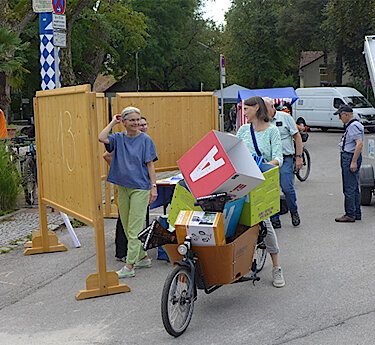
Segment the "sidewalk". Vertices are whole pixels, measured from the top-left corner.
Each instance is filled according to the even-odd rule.
[[[30,240],[32,232],[39,229],[39,215],[38,207],[36,206],[31,208],[22,208],[17,211],[4,216],[0,217],[0,253],[3,254],[8,252],[19,245],[21,245]],[[47,221],[49,230],[56,230],[64,223],[59,212],[57,211],[52,212],[52,208],[47,208]]]

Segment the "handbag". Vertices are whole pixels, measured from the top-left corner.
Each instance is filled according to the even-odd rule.
[[[262,163],[264,162],[264,158],[260,151],[258,146],[257,143],[254,130],[253,127],[252,123],[250,126],[250,130],[252,138],[253,143],[256,153],[253,153],[253,157],[256,163],[261,170],[262,167]]]

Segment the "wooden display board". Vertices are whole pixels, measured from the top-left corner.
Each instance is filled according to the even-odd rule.
[[[147,118],[148,124],[148,133],[153,140],[156,146],[159,159],[155,164],[156,172],[178,170],[177,160],[183,156],[190,148],[209,132],[213,129],[218,129],[218,101],[213,92],[138,92],[136,93],[117,93],[116,98],[112,99],[112,114],[121,113],[122,109],[128,106],[135,106],[141,110],[141,114]]]
[[[92,93],[89,85],[83,85],[58,89],[37,92],[34,102],[36,132],[38,179],[40,230],[33,233],[32,247],[25,250],[25,255],[67,250],[65,246],[58,241],[56,235],[47,228],[46,206],[49,205],[61,211],[78,219],[95,228],[97,267],[98,273],[89,275],[86,281],[86,290],[79,291],[76,295],[76,299],[81,299],[122,292],[131,291],[126,284],[119,284],[118,275],[113,271],[107,272],[106,268],[101,179],[104,173],[104,167],[102,153],[99,149],[98,136],[98,122],[102,124],[107,121],[102,112],[106,105],[106,101],[103,95]]]

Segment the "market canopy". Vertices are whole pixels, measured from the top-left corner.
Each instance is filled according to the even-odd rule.
[[[237,103],[238,93],[241,90],[246,90],[251,91],[245,87],[235,84],[234,84],[227,87],[223,88],[223,102],[226,103]],[[215,90],[214,93],[215,96],[218,96],[219,104],[221,103],[221,90]]]
[[[239,90],[238,93],[237,103],[242,103],[240,102],[254,96],[267,97],[274,99],[275,104],[283,103],[287,103],[292,104],[298,99],[298,97],[293,87],[287,87],[283,88],[275,88],[263,89],[243,90]]]

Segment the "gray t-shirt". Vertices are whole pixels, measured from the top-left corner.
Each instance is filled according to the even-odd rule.
[[[150,137],[146,134],[142,132],[135,137],[128,137],[124,131],[119,133],[115,133],[108,136],[110,143],[105,145],[107,151],[110,152],[114,151],[107,179],[107,181],[124,187],[147,190],[151,190],[151,182],[147,167],[147,162],[159,160],[158,159],[155,145]]]
[[[295,152],[294,148],[293,137],[298,131],[296,124],[292,116],[284,112],[280,111],[276,111],[275,115],[271,122],[272,124],[276,126],[280,133],[281,140],[282,144],[283,154],[286,155],[293,155]]]
[[[340,151],[344,151],[350,153],[354,153],[356,146],[356,141],[354,140],[361,139],[364,141],[364,128],[362,124],[358,121],[353,121],[346,129],[345,133],[344,134],[341,139],[341,142],[339,143]],[[344,150],[342,150],[343,142],[345,137],[345,143]]]

